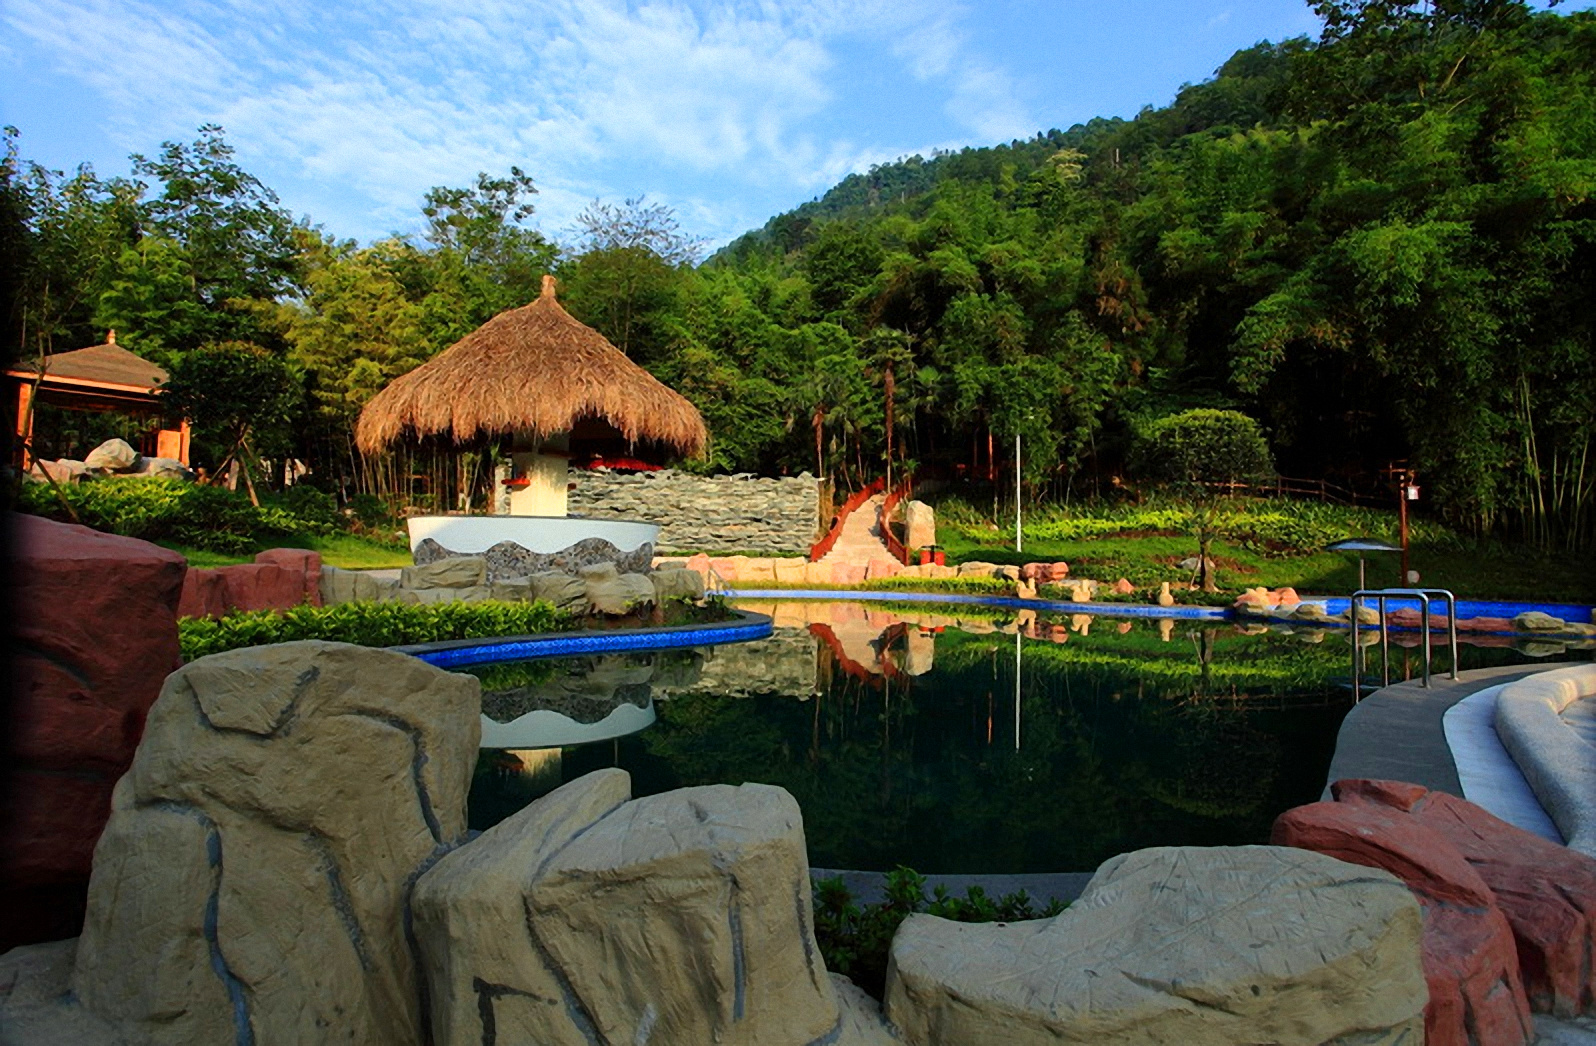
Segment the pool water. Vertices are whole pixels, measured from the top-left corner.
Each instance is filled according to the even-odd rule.
[[[484,666],[484,748],[470,795],[471,827],[483,830],[565,781],[608,765],[629,770],[637,796],[689,785],[757,781],[786,787],[801,805],[812,866],[885,870],[903,864],[925,873],[1088,871],[1115,854],[1151,845],[1262,843],[1276,814],[1319,797],[1341,719],[1350,706],[1348,635],[1332,631],[1294,632],[1195,622],[979,611],[812,602],[740,605],[773,616],[777,628],[770,639],[690,650]],[[1526,659],[1512,648],[1463,648],[1465,669]],[[1393,667],[1418,669],[1416,656],[1396,650]]]

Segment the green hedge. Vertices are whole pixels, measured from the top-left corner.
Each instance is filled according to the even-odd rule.
[[[53,487],[47,483],[26,483],[21,489],[18,507],[23,511],[64,522],[76,522],[106,532],[153,541],[163,540],[222,553],[242,554],[291,534],[329,534],[339,529],[338,518],[325,495],[315,496],[316,492],[285,495],[256,508],[244,494],[176,479],[108,476]]]
[[[182,656],[185,661],[236,648],[300,640],[325,640],[380,647],[440,641],[544,633],[570,627],[571,618],[546,601],[520,602],[482,601],[424,605],[354,602],[325,607],[304,605],[284,611],[267,610],[234,612],[218,619],[188,617],[178,622]]]

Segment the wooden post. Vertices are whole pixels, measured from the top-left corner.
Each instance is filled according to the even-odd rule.
[[[16,424],[16,436],[21,453],[21,469],[25,473],[30,469],[33,462],[31,454],[31,440],[33,425],[33,413],[32,409],[33,389],[28,383],[24,382],[18,385],[18,400]]]

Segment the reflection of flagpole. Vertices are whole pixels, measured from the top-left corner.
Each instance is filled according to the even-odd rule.
[[[1020,750],[1021,728],[1021,645],[1022,639],[1021,630],[1016,629],[1015,638],[1015,679],[1014,710],[1015,714],[1014,725],[1014,742],[1016,751]]]

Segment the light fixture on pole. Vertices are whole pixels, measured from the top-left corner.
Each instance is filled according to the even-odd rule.
[[[1358,590],[1367,589],[1364,552],[1404,552],[1402,548],[1374,538],[1366,537],[1358,537],[1335,542],[1327,546],[1327,550],[1339,552],[1350,551],[1359,553],[1359,577]]]

